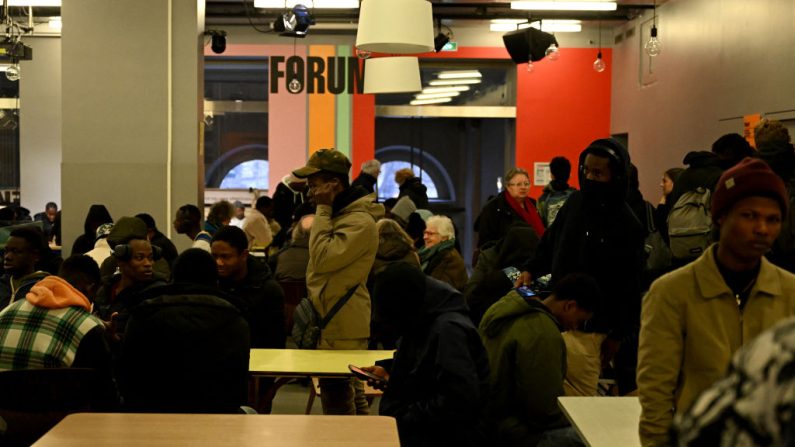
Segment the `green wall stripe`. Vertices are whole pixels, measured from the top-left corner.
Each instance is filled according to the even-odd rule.
[[[335,96],[336,100],[336,148],[347,155],[350,159],[351,155],[352,109],[352,92],[346,92]],[[342,57],[352,56],[351,46],[347,45],[341,45],[337,47],[337,56]],[[358,172],[358,167],[353,167],[352,171]]]

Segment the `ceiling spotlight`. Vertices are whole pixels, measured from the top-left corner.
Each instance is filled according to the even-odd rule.
[[[296,4],[292,9],[279,15],[276,19],[273,25],[273,29],[278,32],[283,36],[301,38],[305,37],[308,32],[310,26],[316,23],[314,18],[311,14],[306,6],[302,4]]]
[[[223,53],[226,48],[226,31],[220,30],[208,30],[204,32],[204,35],[211,35],[211,48],[214,53],[219,54]]]

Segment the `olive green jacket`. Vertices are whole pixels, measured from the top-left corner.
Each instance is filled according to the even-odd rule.
[[[697,260],[656,280],[645,297],[642,307],[637,380],[642,411],[639,428],[642,444],[646,446],[665,445],[668,441],[667,434],[675,413],[684,413],[700,393],[725,374],[735,351],[780,320],[795,315],[795,275],[773,265],[763,258],[758,276],[743,310],[739,308],[738,301],[724,281],[716,264],[713,245]]]
[[[367,194],[344,207],[332,217],[332,206],[318,205],[309,240],[309,263],[307,269],[307,290],[314,306],[322,317],[353,287],[358,286],[349,300],[332,319],[328,326],[321,333],[319,348],[332,349],[335,341],[342,341],[337,346],[346,346],[344,340],[366,340],[370,334],[371,302],[366,286],[366,281],[376,255],[379,239],[375,223],[384,213],[383,205],[375,203],[375,194]]]

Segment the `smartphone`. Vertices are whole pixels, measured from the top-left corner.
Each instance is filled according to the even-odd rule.
[[[348,367],[349,369],[355,376],[364,381],[371,380],[378,382],[386,383],[385,379],[374,374],[370,372],[364,370],[356,366],[349,364]]]
[[[519,295],[525,298],[534,297],[536,296],[536,294],[530,287],[526,286],[521,286],[515,289]]]

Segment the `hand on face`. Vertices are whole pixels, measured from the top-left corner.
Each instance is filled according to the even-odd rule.
[[[310,191],[313,199],[317,205],[332,205],[334,199],[337,194],[335,187],[337,183],[333,181],[328,182],[324,182],[312,187]]]

